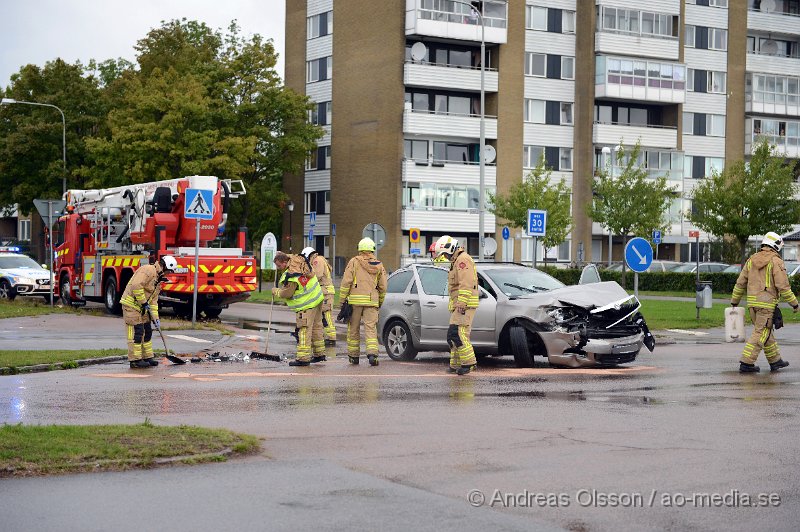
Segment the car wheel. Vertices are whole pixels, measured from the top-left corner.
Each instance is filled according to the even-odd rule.
[[[14,289],[11,285],[8,280],[2,279],[0,282],[0,299],[4,299],[7,300],[12,301],[16,298],[16,293]]]
[[[71,306],[72,303],[70,295],[69,279],[68,274],[64,273],[61,278],[59,288],[60,297],[63,305],[66,306]]]
[[[510,347],[516,363],[518,367],[533,367],[534,363],[533,356],[530,352],[528,344],[527,332],[522,326],[515,325],[510,328],[509,333]]]
[[[411,361],[416,357],[417,352],[413,344],[411,333],[406,323],[400,320],[394,320],[388,324],[384,331],[384,344],[388,356],[392,359],[398,361]]]
[[[207,318],[211,319],[215,319],[219,317],[223,309],[220,307],[206,307],[203,311],[203,312]]]
[[[113,315],[117,315],[121,313],[121,306],[117,297],[117,284],[116,279],[112,276],[107,279],[104,289],[104,304],[107,312]]]

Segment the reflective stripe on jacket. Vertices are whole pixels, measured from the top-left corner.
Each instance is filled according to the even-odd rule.
[[[475,264],[470,255],[463,250],[463,248],[459,248],[454,254],[448,279],[449,303],[448,307],[451,312],[455,309],[457,302],[462,303],[468,308],[477,308],[479,304],[478,279]]]
[[[317,278],[324,293],[332,295],[335,294],[335,288],[332,282],[331,275],[331,268],[327,260],[320,255],[316,255],[311,262],[312,271]]]

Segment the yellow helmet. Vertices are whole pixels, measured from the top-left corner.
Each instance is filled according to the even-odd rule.
[[[376,244],[371,238],[365,237],[359,241],[358,246],[358,252],[366,251],[373,252],[376,250]]]

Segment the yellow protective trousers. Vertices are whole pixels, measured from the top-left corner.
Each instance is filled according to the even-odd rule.
[[[769,363],[777,362],[781,358],[778,345],[774,337],[773,324],[773,317],[774,309],[770,308],[750,307],[749,309],[751,321],[753,322],[754,328],[753,332],[745,344],[740,361],[747,364],[755,364],[762,349],[763,349]]]
[[[379,311],[378,307],[368,306],[353,305],[351,318],[348,324],[347,341],[348,356],[359,356],[361,343],[360,326],[362,322],[364,325],[366,352],[367,355],[378,355],[378,349],[377,326]]]
[[[323,304],[324,330],[324,339],[336,341],[336,332],[335,323],[332,314],[332,304],[334,295],[326,294]]]
[[[312,351],[314,355],[320,355],[324,354],[325,348],[322,323],[322,314],[321,305],[316,306],[296,313],[296,324],[298,335],[297,353],[296,357],[298,361],[311,361]]]
[[[471,327],[474,316],[477,309],[471,308],[466,309],[465,314],[461,314],[457,309],[452,312],[450,321],[451,327],[456,326],[458,339],[461,345],[457,346],[455,341],[448,340],[451,348],[450,367],[456,369],[462,366],[471,366],[477,363],[473,347],[470,341]]]
[[[134,361],[142,359],[148,359],[154,356],[152,344],[152,328],[150,322],[133,325],[127,325],[127,339],[128,357],[129,361]]]

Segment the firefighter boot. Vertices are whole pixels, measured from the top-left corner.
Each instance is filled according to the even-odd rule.
[[[463,365],[456,371],[457,375],[465,375],[469,373],[474,372],[476,369],[476,365],[472,364],[474,365]]]
[[[159,362],[152,357],[150,358],[143,359],[143,361],[147,362],[149,365],[150,366],[158,366],[159,364]]]
[[[759,367],[753,364],[748,364],[740,361],[740,365],[739,369],[740,373],[755,373],[760,371]]]
[[[354,365],[358,365],[359,363],[359,355],[348,355],[348,359],[350,364]]]
[[[326,355],[316,355],[318,356],[313,356],[311,360],[311,363],[316,363],[323,362],[327,360]]]
[[[131,369],[135,369],[150,368],[150,364],[147,361],[139,359],[141,360],[137,360],[131,361],[129,363]]]
[[[290,362],[289,361],[289,366],[309,366],[310,362],[306,360],[298,360],[296,359]]]
[[[777,371],[782,368],[789,366],[789,362],[782,359],[780,359],[774,363],[770,363],[770,368],[772,372]]]
[[[379,364],[378,358],[377,355],[369,355],[367,356],[369,363],[370,366],[378,366]]]

